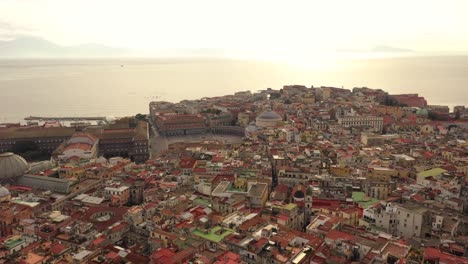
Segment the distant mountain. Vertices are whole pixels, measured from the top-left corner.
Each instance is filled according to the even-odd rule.
[[[410,53],[414,52],[414,50],[396,47],[381,45],[377,46],[375,46],[370,49],[340,49],[336,50],[339,52],[346,53]]]
[[[375,52],[388,52],[386,53],[395,52],[413,52],[413,50],[409,49],[394,47],[382,45],[381,46],[377,46],[373,47],[372,51]]]
[[[62,46],[39,37],[27,36],[23,36],[12,40],[0,41],[0,58],[25,58],[38,57],[42,58],[65,57],[110,57],[127,55],[128,51],[124,49],[115,48],[97,44],[88,44],[72,46]]]

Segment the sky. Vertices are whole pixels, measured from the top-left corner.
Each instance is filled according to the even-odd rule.
[[[375,50],[396,51],[410,50],[417,53],[468,53],[468,0],[394,0],[390,1],[370,0],[309,0],[305,1],[221,0],[65,0],[0,0],[0,39],[10,39],[20,35],[31,35],[41,37],[61,45],[71,45],[94,43],[133,50],[141,54],[152,54],[159,51],[183,49],[188,50],[208,49],[241,57],[247,57],[252,54],[265,57],[300,56],[304,54],[333,53],[337,51],[364,52]]]

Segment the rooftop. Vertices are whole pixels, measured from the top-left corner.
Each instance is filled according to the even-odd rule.
[[[14,236],[8,239],[4,242],[4,246],[9,249],[11,249],[25,242],[25,240],[20,236]]]
[[[213,242],[219,242],[222,240],[227,236],[235,232],[234,231],[234,230],[217,226],[216,226],[207,232],[197,229],[192,232],[193,234]]]
[[[379,200],[375,198],[371,198],[366,196],[364,192],[352,192],[352,199],[353,201],[358,203],[359,205],[365,209],[379,202]]]
[[[447,171],[441,168],[434,168],[432,169],[420,172],[416,175],[419,177],[424,177],[424,178],[437,176],[443,173],[447,172]]]

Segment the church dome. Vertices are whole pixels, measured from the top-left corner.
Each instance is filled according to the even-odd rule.
[[[2,180],[19,177],[29,170],[29,166],[25,159],[20,156],[10,152],[5,152],[7,153],[1,153],[0,156],[0,180]]]
[[[282,117],[278,114],[275,112],[271,110],[269,110],[262,112],[256,119],[256,125],[260,127],[267,127],[267,128],[271,127],[275,127],[282,121]]]
[[[10,195],[10,193],[8,189],[2,186],[0,186],[0,198],[5,197]]]
[[[266,120],[282,120],[282,117],[278,114],[275,112],[271,110],[269,110],[262,112],[257,118],[257,119]]]
[[[10,198],[10,193],[8,189],[2,186],[0,186],[0,201],[2,201],[9,200]]]
[[[417,110],[416,115],[420,116],[427,117],[429,114],[428,110],[424,108],[421,108]]]

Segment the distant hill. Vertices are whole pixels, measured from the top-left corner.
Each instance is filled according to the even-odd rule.
[[[338,49],[337,52],[344,53],[414,53],[415,51],[410,49],[395,47],[383,45],[378,45],[380,46],[375,46],[369,49]]]
[[[38,57],[42,58],[55,57],[110,57],[127,55],[128,51],[124,49],[115,48],[97,44],[89,44],[70,46],[62,46],[39,37],[27,36],[24,36],[11,40],[0,41],[0,58],[25,58]]]

